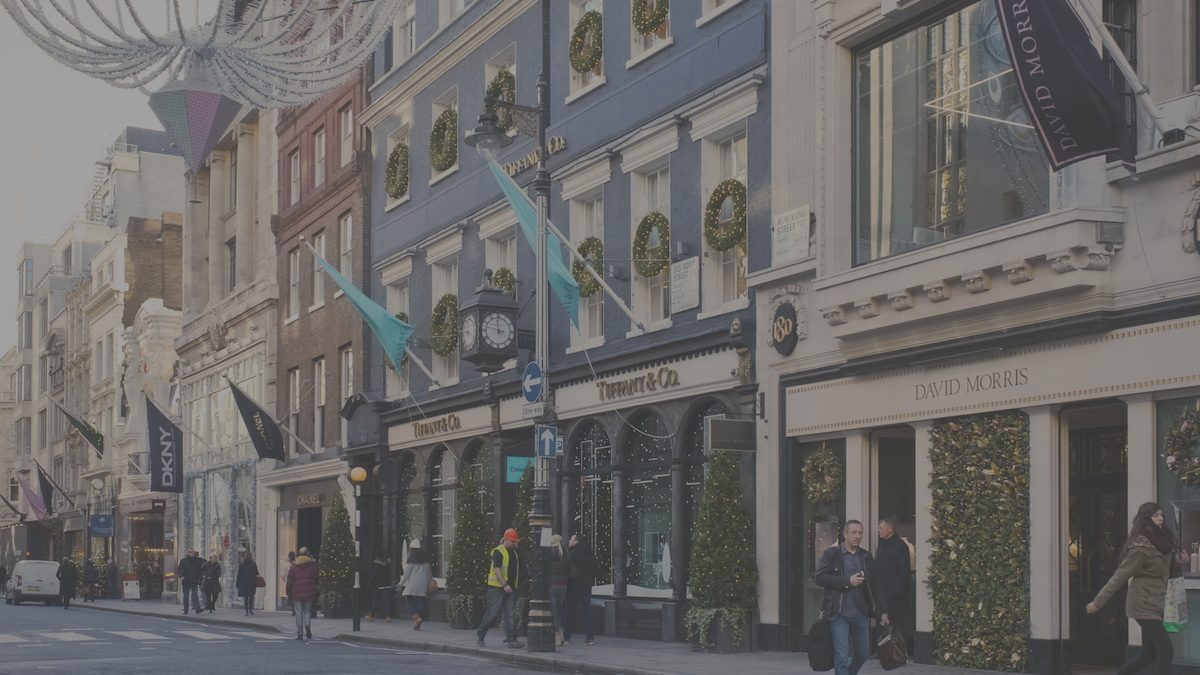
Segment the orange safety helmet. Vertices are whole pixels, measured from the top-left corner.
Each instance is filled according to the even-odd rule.
[[[503,535],[503,539],[514,542],[519,542],[519,536],[517,530],[513,528],[510,528],[505,531]]]

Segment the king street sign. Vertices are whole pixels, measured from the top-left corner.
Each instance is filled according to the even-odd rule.
[[[556,427],[549,425],[535,425],[535,438],[536,452],[537,456],[552,458],[557,454],[559,446]]]
[[[542,394],[543,374],[539,364],[535,361],[529,362],[524,370],[521,382],[523,395],[528,403],[535,403],[541,400]]]

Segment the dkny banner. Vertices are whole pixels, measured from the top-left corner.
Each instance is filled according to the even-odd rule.
[[[151,491],[183,493],[182,443],[183,432],[146,397],[146,407],[149,429],[149,450],[151,486]]]
[[[995,0],[1009,55],[1031,120],[1055,170],[1090,157],[1115,153],[1124,161],[1133,162],[1133,141],[1128,137],[1120,100],[1087,30],[1068,0]]]

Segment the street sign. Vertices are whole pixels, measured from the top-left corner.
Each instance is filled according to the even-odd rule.
[[[735,452],[756,452],[756,422],[752,420],[729,419],[714,416],[704,418],[706,454],[716,450],[723,450]]]
[[[94,515],[90,516],[90,522],[91,536],[98,538],[105,538],[114,536],[113,531],[113,515]]]
[[[537,456],[551,458],[555,456],[558,449],[557,427],[549,425],[535,425],[535,443],[537,450]]]
[[[522,391],[526,401],[532,404],[541,400],[542,394],[543,373],[539,365],[536,361],[529,362],[523,372],[522,381]]]
[[[523,415],[523,419],[532,419],[540,417],[544,414],[545,408],[544,402],[532,403],[524,404],[522,409]]]

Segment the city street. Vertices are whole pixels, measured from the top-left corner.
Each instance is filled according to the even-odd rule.
[[[331,639],[315,639],[305,644],[272,631],[212,625],[159,617],[145,617],[73,607],[69,611],[41,604],[0,606],[0,673],[220,673],[377,673],[403,669],[410,673],[475,674],[486,667],[491,672],[516,673],[521,671],[466,657],[351,644]]]

